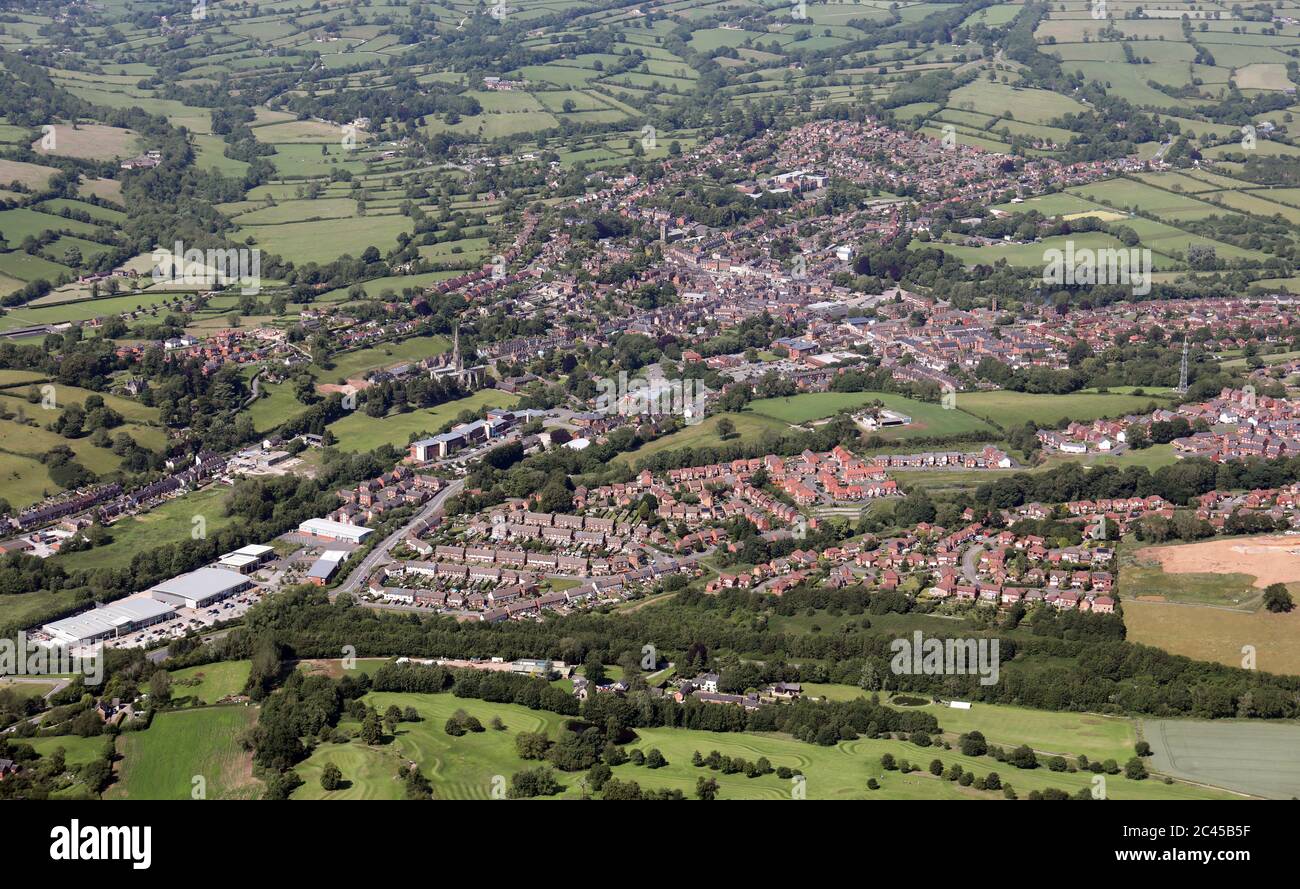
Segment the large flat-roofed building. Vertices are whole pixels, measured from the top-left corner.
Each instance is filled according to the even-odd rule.
[[[302,522],[298,529],[299,533],[327,540],[335,540],[359,543],[372,533],[371,529],[356,525],[352,525],[321,518],[314,518]]]
[[[201,608],[226,598],[251,586],[251,582],[243,574],[221,568],[206,567],[176,577],[155,586],[149,592],[154,599],[178,607]]]
[[[255,571],[273,557],[274,551],[272,547],[263,545],[249,545],[224,555],[216,562],[216,567],[236,571],[242,574],[248,574]]]
[[[136,597],[109,604],[83,613],[46,624],[41,628],[54,642],[69,646],[84,645],[111,638],[169,619],[175,615],[174,608],[166,603],[149,598]]]
[[[337,572],[341,564],[347,559],[348,555],[347,551],[326,551],[315,561],[309,570],[306,579],[311,583],[322,586],[329,582]]]

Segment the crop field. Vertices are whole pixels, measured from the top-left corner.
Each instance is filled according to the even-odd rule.
[[[206,799],[249,799],[258,796],[262,783],[252,776],[252,753],[242,749],[237,738],[256,721],[256,708],[236,705],[159,713],[147,730],[122,734],[118,742],[121,759],[115,766],[116,782],[105,792],[108,799],[191,800],[196,777],[202,777]]]
[[[1300,675],[1300,613],[1274,614],[1264,610],[1249,612],[1204,606],[1173,604],[1125,599],[1123,605],[1129,641],[1152,646],[1192,658],[1241,667],[1249,646],[1253,649],[1257,669],[1265,672]]]
[[[137,135],[126,129],[95,124],[80,124],[75,127],[64,124],[56,124],[52,126],[53,147],[45,148],[46,140],[51,134],[47,132],[45,137],[32,143],[31,149],[39,154],[64,156],[95,160],[109,160],[131,156],[138,152]]]
[[[1151,765],[1163,772],[1189,780],[1208,783],[1271,799],[1290,799],[1300,795],[1300,764],[1294,754],[1300,743],[1300,727],[1293,724],[1266,723],[1262,721],[1236,721],[1142,720],[1143,737],[1152,745]]]

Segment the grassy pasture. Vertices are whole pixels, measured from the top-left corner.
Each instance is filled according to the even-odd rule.
[[[119,739],[119,754],[123,757],[115,769],[117,780],[105,794],[109,799],[192,799],[195,775],[204,778],[207,799],[255,799],[262,784],[252,776],[252,754],[242,749],[237,738],[256,721],[256,708],[240,706],[225,706],[159,713],[147,730],[122,734]]]
[[[211,533],[229,524],[232,519],[225,515],[223,502],[228,490],[222,487],[210,487],[166,502],[145,514],[120,519],[108,526],[112,539],[111,543],[80,552],[60,554],[53,557],[68,570],[88,570],[98,568],[126,568],[137,552],[190,539],[195,515],[204,517],[207,532]]]
[[[685,448],[718,447],[732,441],[755,442],[767,433],[780,434],[790,429],[788,424],[770,417],[746,412],[717,414],[708,417],[698,424],[685,426],[677,431],[648,443],[635,451],[619,455],[616,460],[634,464],[660,452]],[[717,423],[723,417],[727,417],[735,426],[735,437],[724,443],[717,430]]]
[[[431,408],[396,414],[377,420],[357,411],[330,424],[328,428],[339,440],[339,449],[349,451],[367,451],[386,443],[401,448],[406,446],[412,434],[436,434],[444,424],[452,420],[463,410],[478,411],[485,407],[511,407],[519,400],[516,396],[493,389],[485,389],[464,398]]]
[[[219,662],[181,669],[171,673],[172,683],[171,693],[173,701],[189,697],[194,704],[212,704],[224,697],[237,694],[245,687],[251,668],[251,662],[246,660]]]
[[[37,154],[62,156],[93,160],[110,160],[131,156],[139,151],[137,134],[127,129],[97,124],[81,124],[74,128],[70,125],[56,124],[53,128],[53,148],[45,148],[46,137],[35,140],[30,146]]]
[[[57,172],[57,168],[23,162],[4,159],[0,159],[0,184],[7,186],[12,183],[18,182],[32,189],[39,189],[44,187],[52,176]]]

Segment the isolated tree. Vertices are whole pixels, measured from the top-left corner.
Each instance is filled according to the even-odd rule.
[[[342,778],[341,772],[337,765],[332,762],[327,762],[324,767],[320,778],[321,788],[327,791],[332,791],[337,789],[340,785]]]
[[[1267,610],[1273,613],[1281,613],[1290,612],[1294,607],[1293,598],[1284,583],[1272,583],[1264,590],[1263,603]]]

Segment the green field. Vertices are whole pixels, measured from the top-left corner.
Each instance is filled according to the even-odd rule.
[[[1094,760],[1114,759],[1121,764],[1133,755],[1136,733],[1133,721],[1127,718],[1078,713],[1054,712],[990,704],[975,703],[970,710],[959,710],[932,704],[922,709],[933,712],[945,730],[959,735],[971,731],[981,731],[990,743],[1008,747],[1026,744],[1040,753],[1062,755],[1072,759],[1082,754]]]
[[[251,753],[242,749],[237,739],[256,721],[256,708],[236,705],[159,713],[146,731],[124,733],[119,739],[118,753],[121,757],[115,768],[116,781],[105,794],[109,799],[191,799],[196,778],[203,778],[207,799],[247,799],[256,797],[261,785],[252,775]]]
[[[443,425],[453,420],[464,410],[477,412],[487,407],[511,407],[519,401],[517,396],[494,389],[485,389],[464,398],[431,408],[396,414],[380,419],[370,417],[358,410],[326,427],[337,437],[339,449],[350,451],[368,451],[386,443],[402,449],[409,443],[412,435],[435,435]]]
[[[1117,417],[1132,413],[1144,413],[1153,400],[1159,405],[1162,400],[1151,395],[1076,393],[1061,395],[1042,395],[1001,390],[990,392],[957,393],[957,409],[994,422],[1006,429],[1022,426],[1028,421],[1041,426],[1055,423],[1062,418],[1084,421],[1105,417]]]
[[[1261,597],[1260,591],[1253,586],[1254,576],[1242,573],[1166,573],[1158,565],[1126,564],[1119,569],[1119,588],[1127,598],[1149,597],[1156,601],[1232,607],[1248,607],[1250,603],[1258,604]]]
[[[638,737],[628,748],[659,749],[669,764],[658,770],[626,764],[613,769],[619,780],[634,780],[645,789],[680,789],[689,799],[701,774],[718,779],[721,799],[791,799],[797,785],[772,774],[756,778],[723,774],[690,765],[694,751],[707,755],[712,750],[753,761],[764,755],[774,765],[800,769],[807,780],[801,787],[809,799],[927,799],[1000,798],[1000,794],[979,792],[919,771],[908,775],[881,770],[878,757],[887,752],[925,767],[934,757],[982,776],[996,770],[1022,797],[1031,790],[1055,787],[1071,791],[1090,786],[1091,773],[1055,773],[1043,768],[1023,772],[989,757],[970,758],[953,751],[919,747],[903,741],[855,740],[823,748],[780,736],[660,728],[637,730]],[[490,799],[495,776],[503,778],[536,764],[517,758],[512,736],[519,731],[558,731],[564,718],[542,711],[445,695],[375,693],[365,699],[382,711],[391,704],[415,707],[424,721],[400,724],[391,742],[370,749],[356,741],[320,746],[298,770],[305,782],[294,798],[401,798],[402,787],[395,777],[400,763],[412,759],[432,782],[438,799]],[[1153,780],[1134,782],[1118,776],[1107,779],[1111,798],[1195,799],[1225,797],[1222,792],[1180,784],[1167,785]],[[501,732],[489,730],[456,738],[446,734],[442,726],[455,709],[463,709],[487,725],[492,716],[500,716],[508,730]],[[348,786],[328,794],[319,787],[320,772],[329,760],[338,765]],[[566,799],[580,796],[579,773],[556,773]],[[867,791],[868,777],[880,779],[882,790]]]
[[[441,354],[451,348],[451,342],[442,336],[420,336],[393,343],[387,343],[332,356],[329,368],[312,367],[310,372],[323,382],[351,379],[359,376],[365,372]]]
[[[190,698],[193,705],[213,704],[224,697],[237,694],[242,691],[248,679],[251,663],[246,660],[227,662],[220,662],[182,669],[171,673],[172,682],[171,697],[174,702],[179,702],[184,698]]]
[[[57,555],[53,558],[67,570],[91,570],[99,568],[126,568],[138,552],[189,539],[195,526],[194,517],[203,516],[209,535],[232,521],[224,512],[224,501],[229,489],[217,485],[169,501],[144,514],[123,518],[107,526],[113,539],[110,543],[84,551]]]
[[[912,417],[914,422],[906,427],[889,429],[880,433],[885,437],[902,439],[919,436],[943,436],[975,431],[992,431],[990,426],[961,411],[946,410],[939,404],[924,402],[890,393],[874,392],[857,392],[849,393],[828,392],[803,394],[790,397],[758,400],[750,403],[747,410],[792,424],[802,423],[830,416],[838,411],[856,408],[880,400],[886,408],[900,412]]]
[[[42,756],[48,756],[60,747],[64,749],[65,761],[70,765],[79,765],[102,758],[106,740],[105,736],[82,737],[74,735],[23,738],[20,742],[32,746],[35,751]]]
[[[687,448],[716,447],[735,442],[754,443],[769,433],[779,435],[789,430],[788,424],[770,417],[744,412],[711,415],[698,424],[688,425],[674,432],[648,443],[635,451],[619,455],[616,460],[633,464],[660,452]],[[717,431],[717,424],[722,417],[727,417],[735,426],[735,436],[724,442]]]

